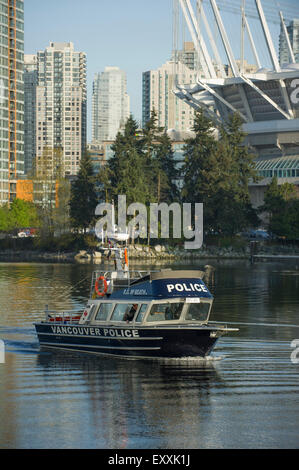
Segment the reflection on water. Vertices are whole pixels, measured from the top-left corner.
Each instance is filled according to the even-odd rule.
[[[299,336],[298,308],[299,304],[299,272],[297,268],[278,264],[250,264],[244,261],[228,262],[216,264],[216,277],[209,287],[215,296],[213,320],[236,325],[240,328],[239,332],[221,339],[211,357],[206,360],[193,361],[139,361],[97,357],[82,354],[40,351],[32,323],[44,317],[42,311],[46,303],[51,308],[81,308],[88,294],[92,267],[84,265],[22,264],[0,264],[0,338],[5,340],[5,363],[0,365],[0,448],[105,448],[112,449],[173,448],[299,448],[298,422],[299,418],[299,365],[291,362],[291,341]]]

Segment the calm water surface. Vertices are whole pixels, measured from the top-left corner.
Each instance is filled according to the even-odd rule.
[[[252,265],[245,261],[210,262],[216,267],[215,279],[208,285],[215,297],[212,319],[241,328],[239,332],[221,338],[210,358],[204,361],[185,360],[166,362],[140,361],[104,358],[72,353],[40,351],[33,323],[42,319],[45,303],[52,309],[82,309],[88,295],[92,266],[59,264],[0,264],[0,338],[5,342],[5,362],[0,364],[0,449],[61,448],[136,449],[287,448],[299,448],[299,364],[291,362],[292,340],[299,339],[299,266],[280,263],[259,263]]]

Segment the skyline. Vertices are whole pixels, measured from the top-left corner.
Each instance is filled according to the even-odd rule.
[[[117,66],[127,74],[127,91],[130,98],[130,112],[139,124],[142,125],[142,73],[151,70],[156,70],[170,59],[173,45],[173,21],[172,0],[154,0],[150,2],[139,0],[115,0],[111,3],[106,0],[86,0],[83,9],[81,0],[54,0],[50,3],[31,0],[24,0],[24,54],[36,54],[38,50],[44,50],[51,41],[58,42],[72,42],[76,50],[85,52],[87,56],[87,141],[91,142],[92,130],[92,84],[95,74],[104,71],[106,66]],[[240,19],[237,14],[230,13],[222,9],[226,24],[230,26],[230,32],[236,39],[231,43],[236,58],[240,58]],[[269,60],[262,33],[257,20],[251,19],[253,31],[262,61],[264,66],[268,66]],[[213,29],[224,63],[227,63],[213,19],[207,8],[207,1],[204,1],[207,15],[213,23]],[[274,38],[276,50],[278,48],[279,24],[270,23],[269,26]],[[245,47],[248,63],[254,63],[254,59],[247,43]],[[190,40],[186,29],[181,33],[180,39]],[[262,0],[268,14],[269,14],[269,0]],[[295,5],[295,0],[283,1],[283,5]],[[276,15],[278,6],[276,1],[271,16]],[[249,9],[252,1],[245,3]],[[236,5],[237,1],[231,3]]]
[[[87,0],[83,10],[81,0],[54,0],[50,3],[27,0],[24,3],[24,54],[35,54],[49,45],[50,41],[61,42],[73,42],[75,49],[87,53],[87,113],[88,119],[87,140],[91,141],[91,106],[92,84],[95,73],[103,71],[106,66],[116,66],[125,71],[127,75],[127,89],[131,104],[131,112],[134,118],[141,124],[142,112],[142,72],[157,68],[170,58],[172,46],[172,0],[151,0],[150,4],[142,1],[142,8],[137,0],[129,0],[130,6],[122,0],[116,0],[112,3],[105,0]],[[155,25],[155,32],[160,34],[153,34],[153,25]]]

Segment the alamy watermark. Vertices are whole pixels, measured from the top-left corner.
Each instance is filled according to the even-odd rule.
[[[131,239],[142,238],[147,238],[154,239],[163,238],[168,239],[172,237],[179,239],[183,237],[188,240],[184,242],[185,249],[198,249],[202,246],[203,240],[203,203],[184,203],[181,205],[175,202],[169,205],[165,203],[151,203],[149,207],[142,203],[136,202],[132,203],[127,207],[125,195],[118,195],[117,220],[117,229],[119,233],[127,233]],[[113,234],[115,230],[114,204],[110,203],[101,203],[96,206],[95,214],[102,217],[97,222],[95,228],[95,232],[98,238],[101,238],[103,232]],[[127,215],[132,217],[127,224]]]
[[[293,104],[298,104],[299,102],[299,78],[297,79],[293,79],[290,84],[291,88],[294,88],[290,95],[290,99]]]
[[[0,340],[0,364],[5,362],[5,344],[3,340]]]
[[[299,339],[294,339],[291,343],[291,348],[295,348],[292,352],[290,357],[293,364],[298,364],[299,362]]]

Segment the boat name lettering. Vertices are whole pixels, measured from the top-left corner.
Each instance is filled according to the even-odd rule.
[[[77,326],[79,327],[71,326],[51,326],[52,332],[56,334],[82,335],[92,336],[125,337],[130,338],[139,337],[139,333],[138,330],[130,329],[125,329],[103,328],[83,327]]]
[[[123,293],[126,295],[146,295],[147,293],[146,289],[126,288],[128,289],[124,289]]]
[[[208,290],[204,284],[194,283],[177,283],[175,284],[167,284],[167,288],[169,293],[170,293],[174,290],[178,292],[188,291],[189,292],[208,292]]]

